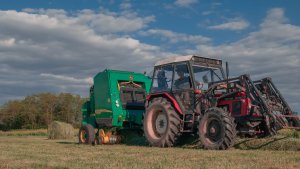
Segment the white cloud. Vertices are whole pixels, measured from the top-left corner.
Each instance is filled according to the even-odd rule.
[[[11,38],[2,40],[0,38],[0,45],[3,46],[8,47],[12,47],[15,43],[15,39],[14,38]]]
[[[209,29],[222,30],[241,30],[246,29],[249,25],[249,24],[246,20],[240,19],[236,20],[237,19],[224,23],[217,25],[210,26],[208,27]]]
[[[17,98],[38,92],[69,92],[86,96],[88,95],[88,90],[87,77],[93,76],[106,68],[141,72],[152,67],[153,63],[158,59],[173,54],[161,51],[159,47],[142,43],[140,41],[129,36],[124,37],[110,34],[113,32],[137,30],[147,25],[141,23],[140,26],[122,26],[123,22],[132,17],[133,22],[138,21],[145,22],[146,18],[140,17],[136,14],[129,14],[125,16],[117,15],[113,13],[95,13],[91,11],[80,11],[71,15],[62,10],[33,10],[27,9],[22,12],[12,11],[0,11],[0,89],[0,103],[3,103],[8,98]],[[100,28],[88,22],[101,17],[110,18],[101,20],[102,24],[107,26],[107,22],[111,19],[118,28],[112,28],[106,31],[101,31],[109,28]]]
[[[189,35],[187,34],[174,32],[169,30],[157,29],[150,29],[146,31],[140,31],[139,34],[145,36],[153,36],[161,38],[162,40],[166,40],[170,42],[171,43],[187,42],[188,43],[196,43],[196,44],[209,42],[211,39],[207,37],[199,35]]]
[[[131,1],[126,0],[124,1],[120,4],[120,9],[125,10],[131,9],[132,7],[131,3],[129,2]]]
[[[95,31],[99,33],[108,33],[125,32],[129,32],[136,31],[140,29],[145,28],[151,22],[155,21],[155,17],[153,15],[151,16],[140,17],[137,13],[126,10],[121,13],[116,13],[108,11],[103,10],[102,12],[97,12],[90,10],[82,10],[72,16],[67,14],[67,12],[63,10],[51,9],[24,9],[23,11],[27,13],[36,14],[46,15],[48,17],[56,19],[59,22],[66,22],[78,25],[87,25]],[[130,7],[127,5],[127,10]]]
[[[86,84],[90,83],[92,77],[84,78],[85,79],[80,79],[68,76],[62,75],[57,75],[49,73],[41,73],[40,76],[48,78],[51,78],[65,81],[75,83],[85,83],[83,84],[87,83]]]
[[[188,7],[198,2],[197,0],[176,0],[175,3],[175,5],[182,7]]]
[[[79,15],[79,19],[84,22],[90,24],[91,27],[95,30],[102,33],[121,32],[130,32],[138,30],[143,28],[147,26],[147,24],[154,21],[156,17],[152,16],[148,16],[143,18],[135,16],[137,15],[133,13],[127,13],[127,15],[121,16],[115,14],[111,14],[95,13],[92,11],[84,11]]]
[[[209,11],[211,10],[207,11],[203,11],[201,14],[205,16],[209,15],[213,13],[213,11]]]
[[[270,10],[269,9],[267,16],[265,20],[262,24],[262,26],[268,26],[266,25],[272,26],[273,24],[284,23],[288,21],[286,17],[285,18],[283,9],[279,8],[274,8]]]

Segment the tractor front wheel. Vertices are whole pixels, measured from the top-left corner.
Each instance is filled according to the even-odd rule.
[[[181,133],[180,132],[180,118],[179,114],[175,111],[170,102],[165,98],[159,97],[160,98],[155,98],[151,101],[150,102],[148,107],[144,116],[144,130],[145,136],[150,144],[153,146],[160,147],[169,147],[174,146]]]
[[[88,124],[81,126],[81,129],[80,127],[78,138],[79,136],[79,143],[82,144],[91,144],[93,143],[95,138],[95,134],[94,127],[92,125]]]
[[[234,118],[228,113],[222,109],[218,108],[211,108],[206,111],[206,112],[202,118],[201,118],[198,129],[199,134],[199,138],[201,142],[204,149],[217,150],[224,150],[229,148],[233,146],[236,135],[236,126],[234,122]]]

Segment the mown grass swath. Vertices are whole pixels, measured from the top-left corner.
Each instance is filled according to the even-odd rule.
[[[254,150],[247,150],[231,149],[227,151],[215,151],[192,148],[177,147],[169,148],[158,148],[146,146],[137,146],[133,145],[129,146],[124,144],[118,145],[99,145],[95,146],[79,144],[76,138],[68,140],[49,140],[45,137],[35,136],[0,136],[0,168],[70,168],[74,169],[81,168],[139,168],[185,168],[223,168],[227,169],[246,168],[280,168],[284,169],[295,168],[300,168],[300,155],[299,151],[294,151]],[[18,133],[19,131],[14,132]]]

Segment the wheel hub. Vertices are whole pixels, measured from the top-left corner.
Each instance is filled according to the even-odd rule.
[[[157,119],[156,117],[155,124],[156,132],[160,135],[164,134],[166,132],[167,126],[167,116],[165,114],[161,113],[159,115],[158,113]]]
[[[210,128],[210,133],[214,134],[215,132],[216,134],[216,129],[213,127]]]
[[[218,142],[221,138],[221,127],[218,121],[219,120],[214,120],[216,119],[212,120],[208,123],[207,130],[208,128],[207,132],[207,136],[210,140],[214,142]]]

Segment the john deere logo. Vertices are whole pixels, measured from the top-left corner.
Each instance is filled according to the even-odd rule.
[[[129,77],[130,82],[131,81],[133,81],[133,76],[131,74]]]

